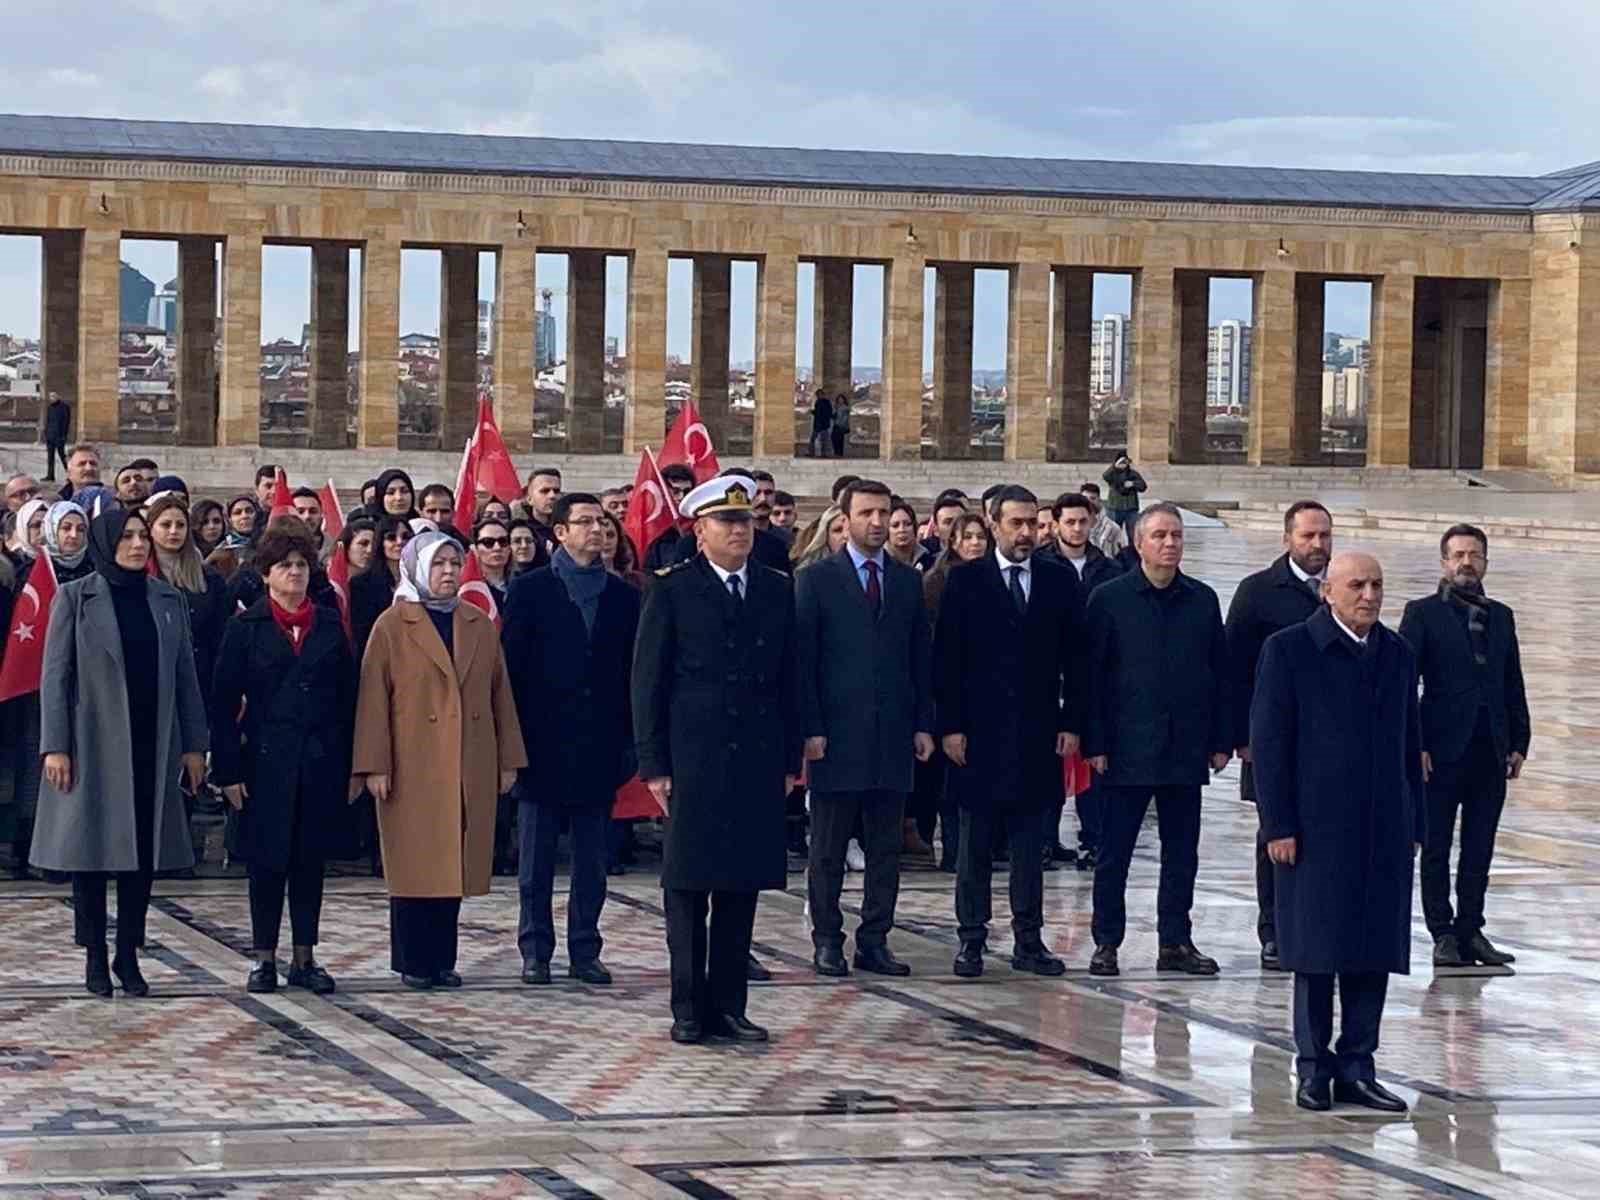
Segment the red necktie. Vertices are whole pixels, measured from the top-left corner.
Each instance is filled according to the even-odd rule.
[[[865,590],[868,601],[874,615],[878,615],[881,609],[881,589],[878,572],[880,567],[875,560],[868,559],[864,561],[864,566],[868,573]]]

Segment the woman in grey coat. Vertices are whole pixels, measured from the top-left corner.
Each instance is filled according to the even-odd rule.
[[[44,773],[31,856],[34,866],[73,873],[76,942],[86,949],[85,987],[94,996],[112,994],[107,958],[107,883],[115,875],[117,895],[116,958],[110,965],[128,995],[148,994],[138,963],[154,871],[191,867],[193,855],[182,799],[180,774],[193,791],[203,779],[208,726],[193,659],[186,601],[176,589],[146,573],[151,544],[148,526],[140,514],[116,508],[95,518],[88,533],[95,573],[62,588],[52,604],[42,673],[40,746]]]

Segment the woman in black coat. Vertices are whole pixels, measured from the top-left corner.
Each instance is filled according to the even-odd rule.
[[[374,624],[392,603],[395,589],[399,581],[399,559],[405,544],[412,536],[412,530],[405,520],[395,516],[386,516],[378,520],[378,551],[373,554],[367,568],[350,579],[350,606],[352,633],[357,663],[361,661]]]
[[[322,995],[335,990],[334,980],[315,962],[313,949],[318,941],[325,859],[343,851],[348,841],[347,797],[356,689],[356,670],[337,609],[312,603],[307,592],[316,550],[308,532],[286,524],[273,526],[261,537],[256,560],[266,577],[267,594],[227,626],[211,698],[213,775],[231,806],[240,813],[235,853],[248,863],[253,948],[258,963],[248,977],[247,991],[266,994],[277,989],[276,952],[286,890],[290,909],[294,953],[287,983]]]
[[[391,468],[381,473],[375,482],[375,493],[368,514],[380,521],[385,515],[407,520],[419,516],[415,504],[415,488],[409,475],[404,471],[397,468]]]
[[[227,619],[233,610],[229,600],[229,587],[219,571],[204,564],[200,551],[192,539],[192,529],[188,511],[179,495],[169,494],[148,507],[144,513],[150,525],[158,576],[180,590],[188,604],[196,670],[202,693],[209,696],[218,649]]]

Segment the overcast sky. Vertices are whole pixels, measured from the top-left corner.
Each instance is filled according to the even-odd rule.
[[[1348,0],[1334,7],[1295,0],[1102,4],[1075,0],[891,4],[608,0],[533,3],[460,0],[418,6],[351,0],[121,0],[115,4],[9,0],[6,108],[37,113],[629,139],[1533,175],[1600,157],[1600,79],[1592,58],[1600,37],[1600,4],[1587,0],[1508,4],[1501,0]],[[38,333],[38,243],[0,236],[0,331]],[[286,250],[266,260],[263,335],[297,337],[308,310],[308,254]],[[437,260],[407,255],[401,318],[404,329],[437,329]],[[999,275],[980,280],[975,359],[981,368],[1004,365],[1004,287]],[[858,271],[856,362],[878,364],[878,271]],[[1329,297],[1329,328],[1366,333],[1366,288],[1350,286]],[[669,308],[669,351],[688,353],[688,272],[675,270]],[[733,358],[752,355],[751,278],[736,273]],[[125,256],[160,284],[176,271],[171,244],[129,244]],[[1248,285],[1229,281],[1213,289],[1213,317],[1248,317]],[[1106,280],[1097,307],[1126,307],[1126,288]],[[560,258],[540,260],[542,281],[561,288]],[[809,314],[803,277],[800,355],[809,356]],[[620,288],[614,288],[610,332],[622,333]]]

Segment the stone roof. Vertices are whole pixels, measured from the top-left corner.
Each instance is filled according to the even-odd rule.
[[[610,179],[786,187],[832,187],[899,192],[951,192],[976,194],[1519,212],[1600,208],[1600,162],[1541,177],[1384,172],[689,144],[313,128],[0,114],[0,154],[545,177]]]

